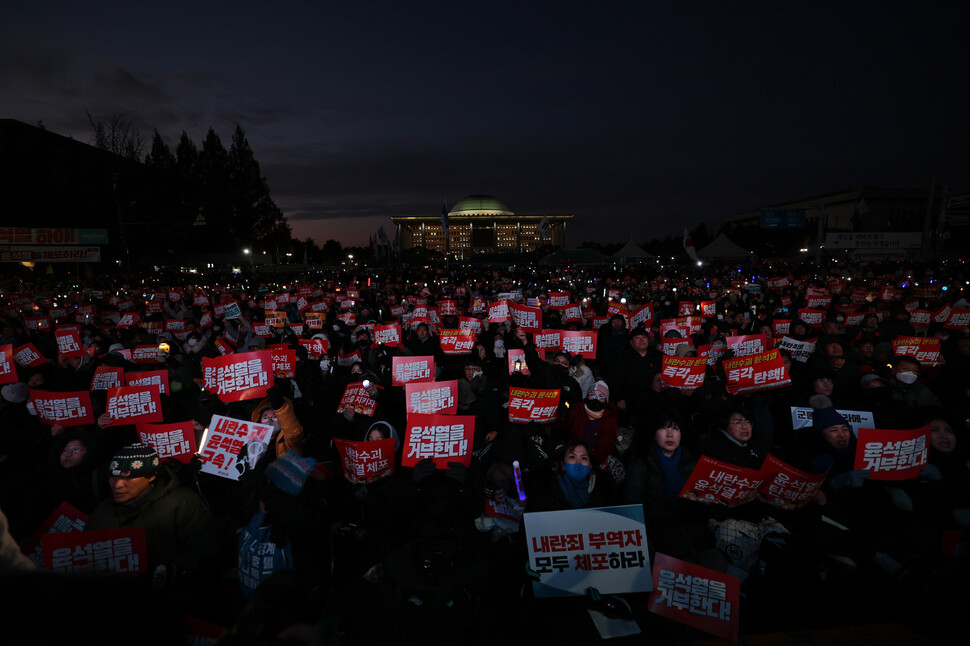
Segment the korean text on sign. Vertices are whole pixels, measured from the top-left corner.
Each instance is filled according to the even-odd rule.
[[[273,426],[255,423],[213,414],[204,443],[199,455],[203,462],[202,472],[234,480],[248,470],[254,468],[259,458],[267,449],[273,430]]]
[[[732,641],[737,641],[738,635],[739,580],[735,577],[656,552],[653,579],[655,591],[648,595],[648,609],[654,613]]]
[[[392,475],[394,471],[394,462],[395,440],[391,438],[373,441],[355,442],[335,437],[334,441],[340,457],[345,478],[351,483],[370,482]]]
[[[48,569],[54,572],[69,574],[93,574],[98,573],[133,574],[147,570],[147,557],[145,529],[140,527],[49,534],[45,535],[42,539],[45,563]]]
[[[528,513],[524,515],[531,569],[539,575],[539,581],[533,584],[536,596],[560,596],[564,594],[583,595],[588,587],[594,587],[603,593],[645,592],[652,589],[646,532],[643,520],[643,510],[640,504],[614,507]]]
[[[859,430],[854,469],[868,469],[872,480],[903,480],[917,477],[922,467],[927,465],[930,425],[911,430],[889,430],[864,428]]]
[[[409,414],[407,418],[407,428],[403,451],[402,466],[414,466],[417,462],[426,458],[433,458],[437,468],[444,469],[448,468],[448,462],[458,462],[467,467],[471,463],[471,449],[474,438],[474,426],[475,418],[471,416],[455,416],[439,414],[429,415]]]
[[[435,377],[435,365],[434,358],[430,356],[406,357],[396,356],[392,358],[392,385],[403,385],[409,382],[420,382],[433,381]]]
[[[216,393],[220,400],[226,403],[264,397],[269,387],[273,361],[271,352],[267,350],[229,355],[223,357],[203,359],[203,372],[205,388]]]
[[[152,424],[138,423],[137,428],[140,440],[144,443],[148,444],[155,448],[161,458],[174,458],[183,463],[188,463],[196,451],[195,433],[192,421],[169,424]]]
[[[662,382],[669,387],[676,388],[685,392],[691,392],[703,385],[705,376],[707,360],[705,357],[689,358],[681,358],[673,356],[664,355],[662,359]]]
[[[67,392],[54,392],[35,390],[28,391],[40,421],[49,425],[73,426],[94,424],[94,417],[89,392],[85,391]]]
[[[411,382],[405,384],[405,396],[407,413],[428,414],[436,413],[453,414],[457,413],[457,380],[442,382]]]
[[[531,422],[546,423],[556,421],[560,397],[560,389],[531,389],[512,387],[509,391],[509,421],[515,423],[526,423]]]

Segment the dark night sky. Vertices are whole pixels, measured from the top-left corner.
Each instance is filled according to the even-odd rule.
[[[182,129],[199,145],[211,125],[228,148],[235,123],[244,128],[278,205],[285,211],[296,236],[360,244],[392,215],[437,215],[445,198],[450,204],[471,193],[491,193],[520,213],[574,213],[568,243],[675,235],[703,221],[716,229],[724,217],[777,202],[863,185],[898,187],[927,185],[936,157],[970,128],[970,2],[495,2],[476,5],[460,2],[14,2],[7,0],[0,13],[0,117],[43,124],[52,131],[90,142],[85,109],[99,117],[121,112],[147,134],[156,128],[173,150]],[[963,143],[941,166],[940,181],[970,188],[970,142]]]

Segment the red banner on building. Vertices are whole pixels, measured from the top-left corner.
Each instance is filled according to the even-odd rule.
[[[264,397],[272,382],[273,361],[271,351],[261,350],[253,352],[234,354],[216,358],[203,358],[202,364],[205,388],[210,391],[216,393],[220,400],[226,403]]]
[[[349,483],[369,483],[393,475],[395,466],[395,440],[391,438],[373,441],[363,441],[357,442],[334,437],[334,442],[338,452],[343,470],[344,476]]]
[[[354,413],[372,417],[374,414],[377,402],[368,393],[368,388],[364,387],[362,383],[351,383],[346,386],[340,402],[337,409],[337,413],[343,413],[348,410],[352,410]]]
[[[471,461],[471,454],[474,437],[475,420],[474,416],[456,416],[437,414],[431,415],[409,414],[407,418],[407,429],[405,434],[402,466],[412,467],[419,461],[426,458],[432,458],[439,469],[448,469],[448,462],[458,462],[467,467]]]
[[[872,480],[902,480],[915,478],[928,461],[928,448],[931,429],[929,425],[917,429],[907,430],[859,429],[854,466],[855,470],[868,469]]]
[[[469,329],[441,329],[439,336],[440,345],[442,352],[446,355],[465,355],[470,353],[474,347],[476,337],[474,331]]]
[[[394,356],[392,359],[392,385],[401,386],[409,382],[426,382],[434,380],[436,371],[434,358],[430,356],[404,357]]]
[[[457,380],[441,382],[415,382],[405,383],[405,401],[407,414],[432,414],[437,413],[453,415],[457,412],[457,396],[458,384]]]
[[[194,427],[193,422],[189,421],[165,424],[137,423],[137,430],[141,442],[153,446],[161,459],[174,458],[184,464],[190,462],[197,449]]]
[[[664,355],[662,359],[662,381],[667,387],[676,388],[684,392],[691,392],[703,385],[705,377],[707,361],[707,357],[687,358],[682,358]]]
[[[555,421],[557,417],[560,395],[560,389],[533,389],[510,387],[509,392],[509,404],[508,409],[509,421],[515,423],[526,423],[530,422],[547,423]]]
[[[127,527],[100,530],[47,534],[43,536],[42,541],[45,566],[49,571],[64,574],[113,574],[133,576],[139,572],[146,572],[148,567],[146,533],[145,527]]]
[[[657,552],[654,559],[653,578],[653,592],[648,593],[648,610],[654,613],[731,641],[738,641],[740,584],[737,578],[718,571],[677,559]]]
[[[562,331],[561,335],[562,339],[562,348],[573,355],[578,354],[582,354],[584,359],[596,359],[597,344],[596,331]]]
[[[34,405],[39,420],[47,425],[75,426],[95,424],[89,391],[57,392],[34,390],[29,391],[30,398]]]
[[[727,379],[726,388],[730,394],[777,388],[788,385],[791,381],[777,349],[760,354],[747,356],[723,361],[722,363]]]

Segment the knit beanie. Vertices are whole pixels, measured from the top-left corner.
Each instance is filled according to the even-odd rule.
[[[278,458],[267,467],[266,476],[272,484],[285,493],[294,496],[299,495],[311,470],[316,466],[317,462],[312,458],[304,458],[300,456],[293,450],[289,450]]]
[[[135,443],[122,448],[112,459],[109,466],[110,475],[114,477],[132,478],[137,477],[151,477],[157,474],[160,463],[158,454],[154,448],[147,444]]]
[[[849,426],[848,420],[833,407],[829,407],[816,410],[813,413],[813,430],[818,433],[827,428],[832,426],[841,425]]]

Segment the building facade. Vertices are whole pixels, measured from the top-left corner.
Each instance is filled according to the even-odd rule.
[[[525,253],[533,251],[545,242],[561,247],[565,247],[566,224],[573,219],[573,215],[556,214],[519,215],[510,210],[504,203],[491,196],[478,194],[466,197],[455,204],[447,213],[447,234],[444,227],[442,216],[416,216],[394,217],[392,221],[399,229],[402,250],[420,247],[443,253],[450,253],[464,258],[478,254],[509,253]],[[544,220],[548,226],[547,236],[543,239],[539,229]]]

